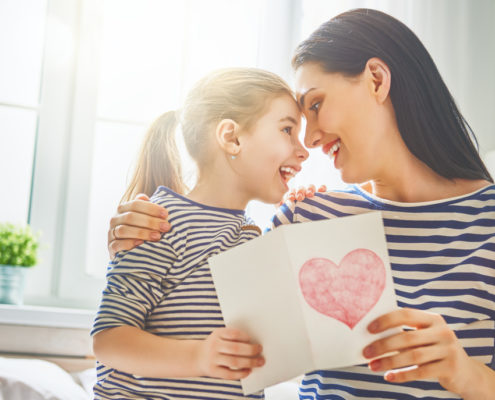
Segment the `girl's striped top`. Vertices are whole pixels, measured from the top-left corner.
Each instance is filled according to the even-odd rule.
[[[165,233],[159,242],[146,242],[130,251],[118,253],[109,266],[106,285],[91,334],[94,335],[105,329],[126,325],[134,326],[157,335],[180,340],[189,339],[204,339],[216,328],[225,326],[207,260],[211,256],[247,241],[259,235],[259,229],[250,224],[243,211],[209,207],[192,201],[164,187],[159,187],[151,200],[167,208],[172,231]],[[94,388],[95,399],[152,399],[169,400],[244,399],[240,382],[203,377],[186,379],[180,378],[157,379],[138,376],[97,363],[98,380]],[[247,398],[263,399],[263,393],[258,393]]]
[[[472,193],[458,197],[439,201],[420,203],[400,203],[378,199],[354,185],[346,190],[318,194],[300,202],[284,204],[273,219],[273,225],[294,223],[333,218],[378,210],[382,212],[395,289],[399,306],[419,309],[441,314],[452,329],[469,355],[495,370],[495,184]],[[374,373],[365,365],[342,369],[316,371],[306,374],[300,387],[299,395],[301,400],[312,399],[398,399],[402,400],[423,399],[460,399],[457,395],[444,390],[436,381],[420,381],[398,384],[389,383],[383,379],[383,373]]]

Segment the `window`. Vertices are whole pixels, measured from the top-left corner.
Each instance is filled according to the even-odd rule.
[[[402,2],[359,0],[333,2],[317,0],[1,0],[0,5],[0,174],[3,186],[0,220],[27,221],[43,233],[41,264],[29,271],[26,292],[26,303],[93,308],[99,299],[108,258],[106,248],[106,233],[109,219],[114,212],[122,194],[143,134],[152,120],[165,111],[176,108],[193,82],[214,68],[229,66],[255,66],[272,70],[291,82],[290,58],[295,45],[320,24],[340,12],[353,7],[375,7],[395,15],[413,28],[428,47],[479,138],[482,150],[495,149],[495,140],[491,130],[495,123],[495,114],[485,112],[494,108],[495,79],[492,73],[495,67],[495,57],[483,49],[491,48],[493,1],[460,2],[407,0]],[[319,149],[310,151],[311,156],[292,183],[292,187],[312,183],[341,188],[340,177]],[[259,225],[265,226],[276,208],[252,201],[247,209]],[[444,44],[446,38],[460,48],[455,51]]]
[[[0,56],[2,60],[0,67],[0,180],[4,189],[0,211],[0,221],[22,222],[28,219],[37,123],[38,118],[42,55],[46,8],[46,1],[28,0],[20,2],[13,0],[5,0],[0,3]]]
[[[27,102],[13,98],[0,101],[22,105],[7,112],[0,108],[1,128],[15,126],[25,136],[17,135],[19,143],[9,142],[9,154],[16,154],[11,160],[4,157],[5,163],[17,163],[16,171],[24,176],[11,178],[23,189],[15,189],[20,199],[14,203],[20,209],[18,219],[29,222],[43,233],[42,263],[30,271],[26,290],[27,303],[93,308],[99,299],[108,258],[106,247],[106,233],[109,219],[114,213],[123,191],[143,134],[152,120],[165,111],[176,108],[192,83],[212,69],[229,66],[256,66],[270,69],[289,79],[289,57],[295,35],[291,29],[299,1],[219,0],[205,2],[200,0],[177,1],[167,0],[49,0],[41,4],[32,2],[8,2],[10,14],[1,12],[5,19],[16,23],[0,27],[3,38],[19,36],[21,31],[28,32],[26,39],[36,60],[17,60],[7,52],[18,45],[6,41],[2,50],[10,59],[9,68],[18,74],[20,65],[37,66],[37,75],[27,70],[30,80],[16,77],[34,93]],[[259,223],[266,224],[274,209],[251,203],[250,212]],[[7,70],[1,77],[17,92],[21,86],[9,79]],[[37,26],[24,15],[37,12]],[[21,158],[13,146],[22,147],[24,153]],[[22,15],[25,20],[24,27],[16,22]],[[10,216],[12,208],[10,204],[6,208]]]

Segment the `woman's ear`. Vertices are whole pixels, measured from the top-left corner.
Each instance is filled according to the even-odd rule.
[[[234,121],[230,119],[222,119],[218,124],[216,128],[216,138],[219,145],[228,155],[235,157],[240,151],[240,144],[238,140],[239,129],[239,125]]]
[[[384,102],[387,98],[389,94],[391,85],[391,73],[389,68],[387,64],[378,58],[375,57],[368,60],[365,67],[365,75],[369,83],[368,86],[372,95],[380,104]]]

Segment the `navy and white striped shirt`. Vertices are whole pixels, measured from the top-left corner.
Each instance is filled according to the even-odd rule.
[[[107,282],[91,334],[95,334],[105,329],[126,325],[134,326],[160,336],[176,339],[204,339],[216,328],[225,327],[207,260],[211,256],[247,241],[259,235],[259,230],[248,221],[243,211],[209,207],[192,201],[160,186],[151,200],[167,208],[172,231],[165,233],[159,242],[146,242],[130,251],[119,253],[110,264],[107,276]],[[216,399],[245,399],[239,381],[225,380],[204,377],[192,378],[157,379],[138,376],[97,364],[98,380],[94,388],[95,399],[182,399]],[[263,394],[259,393],[246,398],[263,399]]]
[[[328,219],[378,210],[382,212],[395,289],[399,306],[419,309],[441,314],[452,329],[469,355],[495,369],[495,184],[472,193],[451,199],[421,203],[401,203],[379,199],[354,186],[342,191],[327,192],[299,202],[282,205],[274,219],[273,225]],[[385,381],[382,373],[374,373],[365,365],[342,369],[311,372],[305,376],[300,387],[300,399],[343,399],[347,400],[366,399],[460,399],[456,395],[445,390],[435,381],[424,381],[396,384]]]

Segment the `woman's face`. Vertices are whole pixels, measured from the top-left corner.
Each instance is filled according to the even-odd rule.
[[[355,77],[345,77],[339,73],[326,73],[317,63],[306,63],[296,70],[296,88],[297,98],[306,119],[305,145],[311,148],[322,147],[323,152],[329,156],[335,167],[340,171],[343,181],[350,183],[362,183],[378,177],[386,166],[386,162],[383,156],[387,151],[390,118],[386,117],[389,113],[377,99],[374,95],[373,86],[375,84],[366,71]]]

